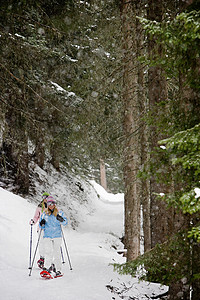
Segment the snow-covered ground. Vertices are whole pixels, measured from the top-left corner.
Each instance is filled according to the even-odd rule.
[[[45,280],[39,277],[40,269],[37,267],[38,253],[37,254],[31,276],[29,276],[30,230],[29,220],[33,217],[36,207],[36,203],[31,202],[30,199],[24,199],[5,190],[0,187],[0,298],[3,300],[68,300],[113,300],[128,299],[147,300],[153,295],[157,295],[166,291],[168,287],[163,287],[157,284],[142,282],[138,283],[137,279],[129,276],[122,276],[113,271],[111,263],[116,262],[120,263],[125,262],[125,258],[117,253],[117,249],[123,249],[123,245],[119,239],[123,233],[123,194],[114,195],[107,193],[103,188],[94,182],[91,182],[91,189],[88,193],[88,205],[84,202],[77,207],[77,204],[73,203],[76,200],[70,199],[71,203],[72,211],[68,212],[70,203],[66,205],[60,202],[63,209],[68,217],[73,215],[73,210],[78,220],[76,228],[70,225],[70,218],[69,225],[63,229],[73,270],[70,270],[68,260],[65,252],[65,264],[63,264],[64,277],[51,280]],[[36,231],[36,226],[33,226],[33,236],[32,259],[34,253],[38,237]],[[60,186],[57,182],[57,195],[52,194],[57,199],[62,196],[58,191],[66,190],[66,187],[61,186],[63,183],[60,179]]]

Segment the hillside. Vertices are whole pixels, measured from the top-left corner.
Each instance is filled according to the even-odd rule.
[[[123,249],[123,244],[119,241],[123,233],[123,194],[114,195],[107,193],[104,189],[94,182],[85,182],[68,174],[64,170],[59,174],[52,169],[48,174],[41,169],[37,169],[37,178],[34,183],[37,193],[25,199],[1,188],[0,189],[1,208],[0,213],[0,266],[1,298],[5,300],[19,299],[24,300],[46,299],[51,300],[86,300],[137,299],[142,300],[161,293],[167,289],[156,284],[138,283],[137,279],[129,276],[121,276],[113,271],[113,267],[109,264],[113,262],[124,262],[125,258],[118,254],[116,250]],[[30,228],[29,221],[33,216],[37,204],[43,191],[48,191],[56,198],[59,206],[63,209],[69,220],[69,225],[63,229],[73,270],[70,271],[66,254],[64,251],[65,261],[63,267],[64,277],[48,281],[41,279],[39,275],[40,271],[35,262],[31,276],[29,276],[29,260]],[[37,240],[36,225],[33,229],[33,245],[32,258]],[[38,259],[38,253],[35,258]]]

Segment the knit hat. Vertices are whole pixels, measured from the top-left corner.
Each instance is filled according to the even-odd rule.
[[[55,206],[56,202],[55,200],[52,196],[48,196],[47,199],[47,206],[52,205],[50,204],[54,204]]]
[[[42,199],[46,199],[49,195],[49,193],[45,192],[42,194]]]

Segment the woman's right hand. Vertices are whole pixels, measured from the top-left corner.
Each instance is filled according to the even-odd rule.
[[[45,219],[42,219],[40,222],[40,226],[46,225],[44,224],[46,223]]]

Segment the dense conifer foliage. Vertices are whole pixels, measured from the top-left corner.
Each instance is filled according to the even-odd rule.
[[[14,189],[17,193],[27,194],[30,189],[30,172],[34,173],[32,161],[44,169],[48,160],[58,172],[63,164],[76,174],[85,175],[89,178],[98,178],[100,161],[106,166],[108,189],[115,192],[124,190],[125,198],[125,213],[124,244],[127,251],[127,263],[116,267],[119,271],[133,275],[142,267],[140,278],[169,285],[169,299],[199,300],[200,289],[199,208],[199,153],[200,65],[199,54],[200,28],[199,1],[141,1],[112,0],[104,1],[60,1],[56,0],[16,1],[7,0],[0,3],[0,78],[1,84],[0,107],[1,141],[0,146],[1,186]],[[144,239],[144,254],[140,257],[141,243]]]
[[[2,91],[1,95],[2,151],[2,166],[1,173],[5,179],[7,171],[12,178],[21,190],[28,191],[28,179],[24,185],[24,178],[28,178],[28,165],[30,158],[30,144],[32,149],[31,156],[43,168],[45,159],[49,158],[56,169],[60,169],[60,163],[67,165],[77,173],[86,174],[98,178],[99,162],[102,157],[109,166],[107,171],[110,188],[120,190],[123,186],[120,173],[121,157],[121,147],[118,141],[121,134],[120,75],[116,78],[114,70],[117,66],[116,61],[120,53],[116,50],[119,42],[116,37],[120,24],[116,13],[117,7],[113,1],[99,2],[75,1],[9,1],[1,2],[1,74],[1,83]],[[116,180],[109,180],[109,174],[116,178]],[[22,168],[21,161],[22,156],[25,164]],[[118,85],[112,84],[118,79]]]
[[[156,142],[150,156],[150,160],[146,162],[146,172],[141,172],[143,178],[150,178],[150,186],[152,176],[156,179],[157,185],[153,195],[157,197],[155,212],[151,217],[154,222],[157,212],[161,217],[157,226],[164,229],[156,238],[156,245],[142,256],[123,265],[115,266],[121,273],[128,273],[136,275],[139,267],[144,268],[144,272],[139,272],[139,276],[143,279],[169,284],[169,299],[198,299],[200,287],[199,280],[199,259],[200,255],[199,244],[199,197],[197,192],[199,188],[199,113],[199,100],[200,96],[199,85],[199,11],[187,11],[179,14],[175,18],[165,15],[165,21],[150,20],[139,17],[151,43],[155,40],[154,53],[150,52],[141,60],[153,71],[158,67],[165,75],[167,82],[167,93],[165,98],[163,94],[161,100],[156,102],[151,107],[146,119],[151,129],[155,129],[154,133],[167,138]],[[152,92],[158,100],[161,94],[157,93],[158,89],[156,86]],[[151,223],[151,233],[158,232]],[[164,213],[162,205],[163,202],[168,204]],[[153,78],[159,84],[158,76]],[[165,236],[165,241],[161,243],[161,239]],[[156,120],[155,111],[157,116]]]

